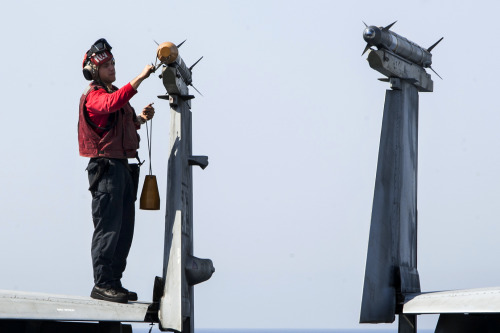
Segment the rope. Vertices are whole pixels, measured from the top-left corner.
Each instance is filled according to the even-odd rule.
[[[152,171],[151,156],[152,138],[152,119],[150,119],[150,124],[151,130],[150,128],[151,135],[149,134],[148,123],[146,122],[147,140],[148,145],[149,163],[149,175],[152,175]]]

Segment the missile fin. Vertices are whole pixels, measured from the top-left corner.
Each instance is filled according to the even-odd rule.
[[[157,69],[156,66],[158,58],[159,57],[155,57],[155,61],[154,65],[152,64],[155,68],[153,71],[153,72]],[[159,46],[159,44],[160,43],[156,42],[157,41],[153,39],[153,41],[157,44],[155,45]]]
[[[443,39],[445,37],[441,37],[438,41],[428,48],[427,51],[430,53],[434,47],[438,45]]]
[[[378,80],[382,82],[390,82],[390,79],[388,78],[379,78]]]
[[[362,57],[366,52],[367,51],[371,48],[371,45],[367,43],[367,44],[362,54]]]
[[[397,21],[397,20],[395,21],[391,24],[383,28],[382,30],[386,31],[390,30],[390,29]]]
[[[428,67],[442,80],[443,80],[441,76],[430,66]]]
[[[202,60],[203,56],[195,62],[191,67],[189,67],[190,72],[195,66],[196,64],[197,66],[198,62]]]
[[[194,85],[190,84],[190,86],[191,86],[202,96],[203,96],[199,90],[197,89],[196,88]]]
[[[363,20],[362,22],[364,23],[365,27],[369,27],[368,26]]]
[[[187,39],[184,40],[184,41],[179,44],[178,43],[177,48],[180,48],[184,43],[185,42],[186,42]]]

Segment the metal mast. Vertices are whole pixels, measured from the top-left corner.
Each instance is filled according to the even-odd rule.
[[[431,61],[430,52],[403,37],[389,31],[391,25],[385,28],[367,27],[363,35],[368,43],[365,51],[369,50],[368,60],[370,67],[388,77],[381,80],[390,83],[391,90],[387,90],[385,101],[373,204],[360,319],[360,323],[394,323],[396,313],[399,315],[399,333],[416,333],[416,315],[402,314],[402,304],[405,294],[420,292],[420,284],[417,266],[417,181],[418,159],[418,92],[433,92],[433,81],[423,67],[430,67]],[[419,54],[426,55],[426,61],[414,61]],[[394,45],[404,46],[399,48],[396,54]],[[377,46],[378,50],[371,49],[370,46]]]
[[[165,241],[163,275],[160,283],[164,285],[162,292],[157,295],[160,299],[159,317],[161,330],[189,333],[194,333],[194,285],[209,279],[215,270],[210,259],[198,259],[193,254],[193,187],[192,166],[197,165],[204,169],[208,166],[208,156],[192,156],[192,123],[191,100],[195,97],[189,94],[188,85],[192,85],[191,67],[187,67],[179,55],[175,61],[163,67],[161,78],[168,94],[157,97],[169,100],[171,117],[170,122],[170,138],[167,181],[167,196],[165,226]]]

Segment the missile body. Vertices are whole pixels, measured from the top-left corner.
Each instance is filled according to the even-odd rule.
[[[188,67],[180,56],[178,51],[179,47],[186,41],[181,42],[178,46],[170,42],[166,42],[158,45],[157,54],[157,58],[161,62],[154,68],[153,72],[163,64],[162,78],[165,88],[166,86],[168,94],[187,95],[188,93],[186,86],[191,86],[201,95],[202,95],[194,86],[192,83],[192,68],[204,57],[202,57],[192,65]],[[178,85],[178,77],[182,78],[182,79],[185,84],[184,88]]]
[[[191,85],[192,81],[192,75],[191,70],[185,63],[181,57],[179,56],[178,47],[174,44],[170,42],[164,42],[158,46],[157,51],[157,58],[161,61],[160,65],[165,64],[169,66],[177,68],[184,81],[187,85]]]
[[[181,57],[179,56],[178,47],[174,44],[170,42],[164,42],[158,46],[157,51],[157,57],[161,64],[165,64],[169,66],[176,67],[186,84],[189,85],[192,83],[192,75],[191,70],[187,66]]]
[[[191,85],[192,81],[192,73],[191,71],[180,56],[179,55],[176,59],[170,66],[175,66],[178,70],[183,79],[186,84],[187,85]]]
[[[386,49],[396,54],[409,61],[425,68],[431,67],[432,61],[432,55],[430,51],[437,43],[430,48],[426,49],[407,39],[391,31],[387,28],[383,28],[374,26],[367,26],[363,33],[363,37],[369,46],[374,46],[380,49]]]

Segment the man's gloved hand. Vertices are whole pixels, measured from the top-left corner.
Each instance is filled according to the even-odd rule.
[[[150,104],[143,108],[142,112],[139,115],[142,119],[141,123],[143,123],[153,118],[155,113],[154,107],[152,105],[155,103],[150,103]]]

